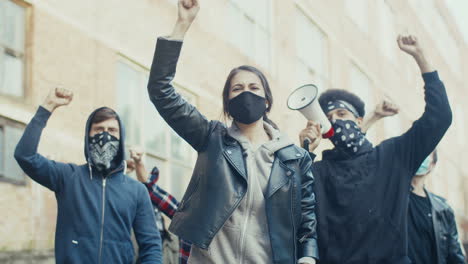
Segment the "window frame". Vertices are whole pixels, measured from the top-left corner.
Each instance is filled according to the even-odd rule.
[[[0,92],[0,97],[4,97],[19,102],[25,102],[30,94],[31,81],[31,63],[29,63],[31,56],[31,43],[32,25],[31,27],[32,19],[32,11],[31,4],[26,0],[5,0],[24,8],[24,50],[21,57],[23,74],[22,79],[22,96],[17,96]],[[0,51],[4,49],[6,50],[2,52],[12,55],[12,54],[21,53],[0,43]],[[13,55],[16,59],[19,56]]]
[[[5,127],[9,127],[17,129],[24,131],[25,127],[25,125],[16,121],[14,121],[3,116],[0,116],[0,129],[4,132],[2,133],[4,137],[1,142],[5,143],[7,138],[6,136],[6,132]],[[26,186],[27,182],[27,178],[25,173],[21,170],[21,179],[16,179],[9,177],[5,176],[9,173],[5,171],[0,171],[0,183],[9,183],[14,185],[25,186]],[[4,150],[6,150],[6,144],[2,145],[4,146],[0,146],[0,148],[4,148],[2,152],[5,157],[6,157],[8,152]],[[16,161],[12,155],[11,159],[11,161],[16,163]],[[6,159],[2,160],[4,161],[0,160],[0,162],[5,162],[8,160]],[[4,163],[3,165],[3,169],[6,169],[6,165]],[[9,152],[14,153],[14,149]]]
[[[360,23],[362,22],[358,21],[356,15],[351,12],[353,11],[349,9],[351,4],[350,3],[352,0],[346,0],[343,2],[346,16],[362,33],[369,34],[370,30],[369,25],[369,14],[371,11],[369,7],[369,6],[364,3],[363,6],[365,8],[364,13],[364,20],[362,24]],[[353,1],[355,7],[356,3],[355,0],[353,0]],[[366,1],[364,0],[358,0],[361,1]]]
[[[226,16],[227,20],[228,28],[231,28],[232,11],[231,11],[234,7],[243,19],[241,22],[248,21],[253,25],[252,30],[254,38],[254,42],[252,45],[252,51],[247,50],[244,46],[239,44],[239,40],[235,39],[231,36],[227,36],[227,41],[243,54],[251,59],[260,67],[265,70],[270,72],[273,71],[274,58],[273,57],[273,47],[274,49],[273,40],[273,17],[274,3],[268,0],[264,2],[268,4],[267,11],[267,25],[263,25],[259,20],[252,16],[238,1],[234,0],[228,0],[227,6],[229,14]],[[268,45],[266,55],[267,60],[266,65],[262,64],[262,61],[259,56],[254,54],[259,54],[257,50],[259,43],[258,32],[266,33],[268,37],[267,41]],[[244,25],[241,25],[242,29],[244,29]]]
[[[323,67],[324,71],[320,71],[316,66],[308,60],[312,59],[304,59],[299,52],[296,44],[295,59],[295,68],[300,63],[304,68],[312,77],[311,83],[313,80],[317,86],[321,83],[325,84],[325,87],[317,87],[322,91],[324,91],[329,88],[330,84],[330,72],[329,39],[326,33],[303,7],[297,3],[295,3],[295,11],[297,15],[302,15],[309,23],[315,27],[314,31],[321,33],[323,49],[321,53],[324,54],[322,58]],[[295,23],[295,41],[299,40],[298,34],[301,32],[298,32],[297,21]],[[319,82],[318,84],[317,79]]]
[[[196,154],[195,150],[191,149],[190,145],[179,136],[167,125],[160,115],[159,117],[164,124],[163,129],[164,150],[160,152],[156,152],[146,146],[148,137],[147,130],[144,124],[145,120],[141,120],[139,124],[140,130],[139,138],[138,142],[132,142],[127,135],[126,146],[127,150],[132,145],[144,147],[147,165],[155,163],[162,164],[157,167],[160,169],[160,174],[171,175],[174,165],[175,165],[191,172],[194,170],[196,158]],[[119,53],[119,57],[116,62],[116,73],[119,62],[141,74],[148,75],[149,77],[149,69],[146,67]],[[186,161],[173,156],[173,149],[172,137],[175,135],[178,139],[182,141],[185,146],[190,148],[190,152]],[[170,191],[173,195],[182,197],[184,193],[173,193],[173,189],[174,181],[183,179],[188,180],[178,184],[187,185],[190,178],[186,178],[184,177],[161,177],[159,183]],[[195,93],[183,86],[175,82],[172,83],[176,88],[178,93],[185,99],[195,106],[197,105],[198,98]],[[136,111],[133,107],[131,113],[136,112],[143,116],[146,112],[146,108],[144,100],[149,100],[146,93],[138,93],[138,101],[140,105]],[[119,113],[119,91],[116,84],[116,108]],[[153,168],[146,167],[148,175]],[[159,115],[154,107],[152,114]],[[131,114],[131,118],[136,120]],[[152,106],[152,102],[148,102]],[[151,163],[148,159],[152,161]]]

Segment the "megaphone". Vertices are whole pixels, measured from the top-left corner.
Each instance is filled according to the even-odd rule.
[[[289,109],[293,110],[297,110],[308,120],[316,122],[321,125],[322,138],[331,138],[334,134],[334,130],[330,122],[321,108],[318,102],[318,87],[312,84],[307,84],[298,88],[291,93],[288,98],[287,103]]]

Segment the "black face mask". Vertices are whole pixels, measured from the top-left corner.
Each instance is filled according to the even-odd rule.
[[[266,109],[266,99],[251,92],[243,92],[237,96],[229,101],[228,108],[229,113],[233,118],[234,120],[239,122],[243,124],[250,124],[254,122],[259,120],[265,113]]]

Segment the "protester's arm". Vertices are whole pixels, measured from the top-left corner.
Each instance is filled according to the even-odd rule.
[[[386,100],[383,100],[382,102],[378,104],[373,112],[369,114],[368,118],[364,119],[364,120],[361,126],[361,130],[363,133],[367,133],[368,129],[374,125],[375,123],[383,118],[392,116],[398,114],[399,110],[398,106]]]
[[[135,235],[139,248],[139,258],[141,264],[162,264],[162,243],[159,231],[157,229],[154,217],[154,213],[152,205],[146,190],[143,185],[138,186],[139,191],[136,216],[133,223],[133,227]]]
[[[145,184],[149,192],[150,197],[153,204],[155,206],[168,217],[172,219],[178,207],[179,203],[175,197],[174,197],[163,189],[159,187],[156,183],[159,177],[159,171],[157,167],[154,167],[151,173],[150,178]]]
[[[299,263],[315,264],[315,259],[318,259],[317,228],[317,220],[315,211],[316,209],[316,202],[314,190],[314,177],[311,169],[313,161],[306,155],[301,164],[301,171],[303,174],[301,177],[301,210],[302,214],[301,223],[297,236],[299,241]]]
[[[145,165],[143,160],[144,152],[135,148],[132,148],[128,151],[130,151],[130,157],[133,161],[137,178],[137,180],[143,183],[147,183],[147,173]]]
[[[430,64],[425,54],[415,37],[399,37],[398,42],[400,49],[411,55],[415,60],[421,71],[423,79],[425,83],[425,109],[423,115],[413,123],[412,127],[403,135],[394,139],[396,150],[395,156],[399,158],[403,165],[410,171],[409,175],[413,175],[419,167],[422,162],[435,148],[440,141],[451,124],[452,120],[452,114],[445,88],[437,73]]]
[[[58,107],[69,104],[73,98],[73,94],[69,91],[57,88],[51,91],[43,104],[39,108],[33,118],[27,126],[21,139],[16,147],[14,156],[18,163],[25,173],[35,181],[55,192],[60,192],[65,175],[70,175],[73,171],[73,167],[69,164],[52,161],[37,153],[39,143],[42,132],[45,127],[48,120],[54,110]]]
[[[149,97],[165,121],[186,141],[197,151],[201,151],[206,144],[210,129],[210,122],[192,105],[183,99],[175,90],[172,84],[176,71],[176,68],[182,45],[182,41],[191,24],[195,18],[199,8],[197,0],[188,0],[184,1],[180,0],[178,5],[179,15],[172,35],[167,38],[159,38],[157,43],[149,79],[148,87]],[[186,3],[189,8],[185,7]]]
[[[465,258],[462,251],[460,241],[458,235],[456,223],[455,218],[455,216],[452,209],[449,209],[447,213],[448,213],[448,223],[450,230],[449,228],[448,247],[449,245],[447,264],[465,264]]]
[[[156,167],[153,168],[148,179],[146,169],[143,160],[143,151],[131,148],[130,151],[130,155],[135,165],[137,179],[145,185],[149,193],[152,204],[167,216],[172,219],[178,207],[178,201],[170,194],[156,184],[159,178],[159,169]]]

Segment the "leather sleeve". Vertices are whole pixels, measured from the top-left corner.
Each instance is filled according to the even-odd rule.
[[[449,246],[448,253],[449,253],[448,257],[447,264],[465,264],[465,258],[462,251],[461,246],[458,235],[455,218],[453,211],[450,209],[447,214],[448,218],[449,230],[447,230],[449,235],[448,240],[449,238]]]
[[[315,212],[316,204],[316,200],[314,190],[314,177],[311,169],[312,165],[312,161],[309,155],[305,154],[301,166],[302,175],[301,182],[301,204],[302,220],[298,231],[299,247],[299,258],[308,257],[319,259],[317,239],[317,220]]]
[[[150,99],[155,106],[159,113],[173,130],[187,142],[197,151],[201,151],[206,145],[210,131],[210,126],[211,122],[204,117],[196,108],[181,97],[175,90],[172,84],[176,71],[177,64],[179,57],[182,45],[181,41],[159,38],[157,42],[156,48],[151,69],[148,86],[148,91]]]

